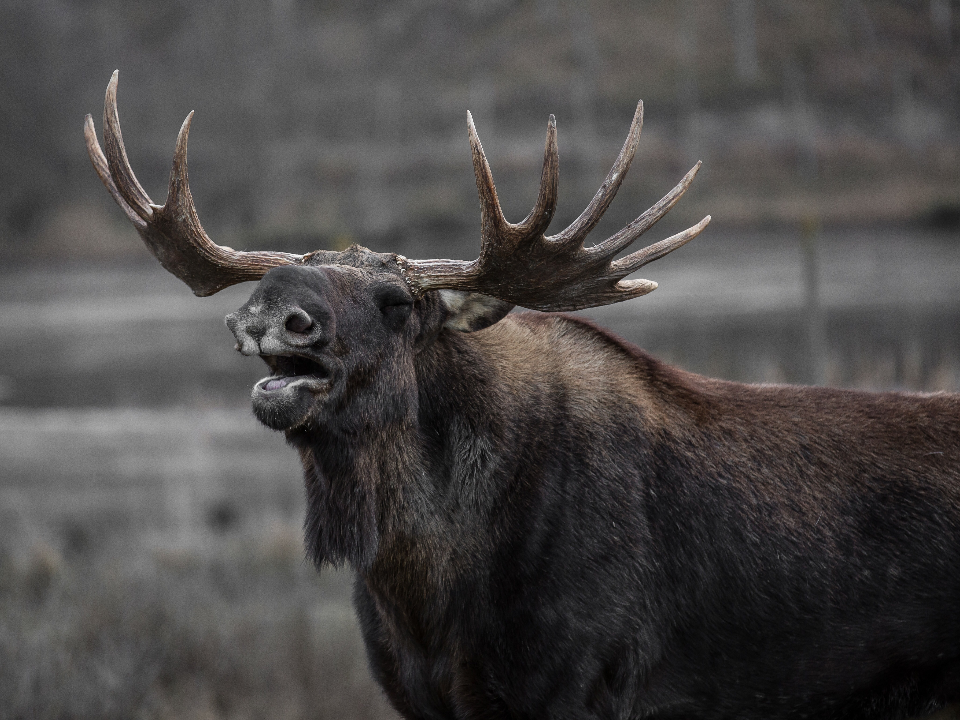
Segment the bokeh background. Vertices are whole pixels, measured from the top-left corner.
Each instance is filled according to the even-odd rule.
[[[547,114],[558,117],[562,191],[554,231],[577,216],[600,184],[623,141],[637,100],[645,101],[646,125],[631,172],[594,238],[609,236],[664,194],[699,158],[705,163],[690,192],[650,234],[660,240],[711,213],[714,222],[697,241],[643,271],[661,287],[649,297],[585,313],[663,358],[694,371],[750,382],[803,382],[875,389],[958,390],[960,380],[960,7],[955,0],[526,0],[305,2],[301,0],[237,0],[230,3],[8,0],[0,5],[0,601],[0,718],[394,718],[369,676],[349,604],[350,575],[326,570],[319,575],[303,559],[299,531],[303,506],[296,455],[251,418],[246,398],[262,368],[236,354],[221,317],[244,302],[250,284],[199,300],[152,259],[98,181],[86,157],[80,128],[89,111],[100,128],[103,92],[113,69],[120,69],[119,109],[132,166],[154,200],[162,203],[177,130],[188,111],[196,110],[190,149],[191,186],[206,230],[222,245],[301,252],[360,244],[417,257],[473,258],[478,250],[479,215],[466,135],[465,110],[473,111],[508,219],[521,219],[535,200]]]

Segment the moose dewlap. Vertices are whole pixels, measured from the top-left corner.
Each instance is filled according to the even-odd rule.
[[[481,255],[476,261],[416,260],[360,248],[309,253],[240,252],[212,243],[199,223],[187,182],[188,115],[177,142],[168,199],[156,206],[139,185],[127,161],[116,113],[116,73],[106,91],[103,152],[87,116],[87,148],[100,177],[160,263],[202,296],[247,279],[260,281],[247,303],[226,318],[241,353],[262,357],[270,373],[253,387],[253,408],[260,421],[284,434],[302,458],[307,498],[305,545],[315,563],[349,564],[357,573],[354,598],[373,673],[398,711],[407,718],[901,718],[929,713],[960,700],[960,397],[745,385],[705,378],[670,367],[582,318],[553,313],[615,302],[649,293],[657,284],[626,276],[694,238],[710,221],[615,260],[680,199],[697,167],[660,201],[612,237],[588,247],[583,243],[614,197],[639,143],[643,105],[638,105],[626,142],[594,200],[567,229],[545,236],[557,203],[558,159],[555,120],[549,120],[539,195],[532,212],[517,225],[504,219],[487,161],[471,119],[468,130],[481,206]],[[515,305],[548,312],[509,313]]]

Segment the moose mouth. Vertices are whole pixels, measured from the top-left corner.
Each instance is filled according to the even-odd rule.
[[[255,393],[260,394],[280,393],[286,389],[301,388],[310,390],[316,393],[330,389],[332,372],[324,365],[319,362],[307,357],[298,355],[263,355],[262,358],[271,371],[272,375],[261,379],[254,387]]]
[[[322,403],[328,400],[335,384],[335,365],[301,355],[261,355],[272,374],[258,381],[253,387],[252,402],[254,413],[263,424],[275,430],[288,430],[304,425],[318,410],[318,401]]]

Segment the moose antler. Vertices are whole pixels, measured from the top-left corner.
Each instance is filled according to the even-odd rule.
[[[186,117],[179,134],[171,173],[167,200],[162,207],[154,204],[137,180],[129,164],[121,134],[116,101],[119,71],[115,71],[107,87],[104,108],[104,141],[106,157],[99,144],[91,115],[86,115],[84,131],[88,153],[95,169],[104,185],[133,224],[150,251],[167,270],[183,281],[199,296],[208,296],[236,283],[258,279],[275,266],[303,263],[305,256],[276,252],[243,252],[213,243],[200,225],[188,183],[187,162],[187,142],[193,111]]]
[[[469,135],[481,208],[481,250],[479,258],[473,262],[444,260],[404,260],[404,268],[411,285],[421,290],[456,289],[483,293],[528,308],[547,311],[575,310],[613,303],[647,294],[657,288],[657,283],[643,279],[625,280],[625,276],[675,250],[697,236],[710,221],[710,215],[687,230],[617,260],[612,259],[664,216],[686,191],[700,167],[699,161],[667,195],[612,237],[587,249],[583,243],[612,201],[630,165],[639,142],[644,110],[639,102],[625,144],[602,185],[583,213],[568,228],[550,237],[543,235],[556,209],[559,168],[555,116],[549,118],[539,194],[535,207],[519,225],[507,222],[502,213],[490,169],[472,119],[468,112]]]
[[[667,213],[689,187],[700,166],[699,161],[665,197],[613,236],[591,248],[583,247],[585,239],[611,203],[631,163],[639,141],[643,117],[642,102],[638,104],[628,137],[605,181],[583,213],[566,229],[551,237],[543,235],[556,209],[559,168],[555,118],[550,115],[539,194],[535,207],[519,225],[507,222],[501,211],[492,174],[469,112],[468,121],[474,167],[481,204],[481,253],[477,261],[437,260],[410,260],[398,255],[377,255],[397,263],[415,294],[442,289],[457,289],[482,293],[519,306],[545,311],[572,310],[613,303],[646,294],[657,288],[657,283],[643,279],[625,280],[626,275],[678,248],[698,235],[710,221],[709,215],[693,227],[618,260],[612,259]],[[155,205],[137,180],[129,164],[121,134],[116,101],[118,74],[115,70],[106,90],[104,109],[104,154],[97,140],[93,120],[87,114],[84,129],[88,153],[101,180],[162,266],[186,283],[199,296],[210,295],[239,282],[257,280],[273,267],[316,262],[356,264],[358,248],[339,253],[326,251],[301,255],[278,252],[244,252],[212,243],[199,222],[188,183],[187,142],[193,112],[186,117],[178,137],[166,204]]]

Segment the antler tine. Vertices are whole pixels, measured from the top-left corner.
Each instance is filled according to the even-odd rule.
[[[468,135],[471,146],[475,176],[481,205],[481,233],[483,238],[502,236],[509,224],[504,217],[500,206],[491,170],[475,127],[472,115],[468,110]]]
[[[195,215],[195,208],[189,186],[187,157],[189,133],[195,111],[191,111],[186,117],[178,134],[174,157],[169,179],[167,199],[165,205],[172,206],[183,206]]]
[[[259,279],[270,269],[277,266],[303,263],[304,256],[275,252],[239,252],[212,242],[200,224],[189,187],[187,165],[187,143],[193,112],[187,116],[179,132],[170,180],[168,198],[162,207],[154,204],[137,181],[129,164],[122,139],[116,101],[118,75],[115,71],[107,88],[104,112],[104,140],[106,154],[101,150],[91,116],[86,117],[84,131],[89,154],[95,169],[108,190],[134,225],[144,242],[163,267],[186,283],[196,295],[206,296],[239,282]]]
[[[698,161],[679,183],[659,201],[626,226],[605,241],[586,249],[590,256],[600,258],[610,258],[633,243],[638,238],[655,224],[672,209],[689,187],[701,167],[702,161]]]
[[[209,262],[227,264],[240,254],[230,248],[220,246],[212,242],[203,229],[198,216],[189,186],[187,158],[189,132],[194,114],[192,110],[185,119],[178,134],[177,142],[169,180],[167,201],[159,211],[160,215],[165,218],[172,217],[182,224],[182,233],[193,248]]]
[[[699,235],[711,221],[711,216],[707,215],[697,224],[677,234],[635,252],[610,264],[610,274],[621,278],[666,255],[681,247]]]
[[[559,172],[559,159],[555,116],[551,114],[548,121],[547,137],[545,142],[544,157],[538,197],[536,204],[525,219],[515,226],[515,230],[526,235],[538,236],[543,234],[549,225],[555,213],[558,196]]]
[[[124,199],[113,180],[109,170],[108,163],[97,138],[94,122],[91,114],[86,114],[84,128],[85,141],[89,156],[94,168],[105,187],[133,224],[139,230],[145,227],[146,223],[131,207]]]
[[[152,215],[151,207],[153,203],[136,178],[129,163],[121,133],[117,108],[118,71],[115,70],[107,87],[104,105],[104,141],[107,163],[119,193],[127,203],[144,221],[148,221]]]
[[[639,101],[626,140],[604,181],[587,207],[573,223],[561,232],[546,239],[560,243],[581,244],[599,221],[613,200],[631,164],[638,146],[643,122],[643,102]]]

